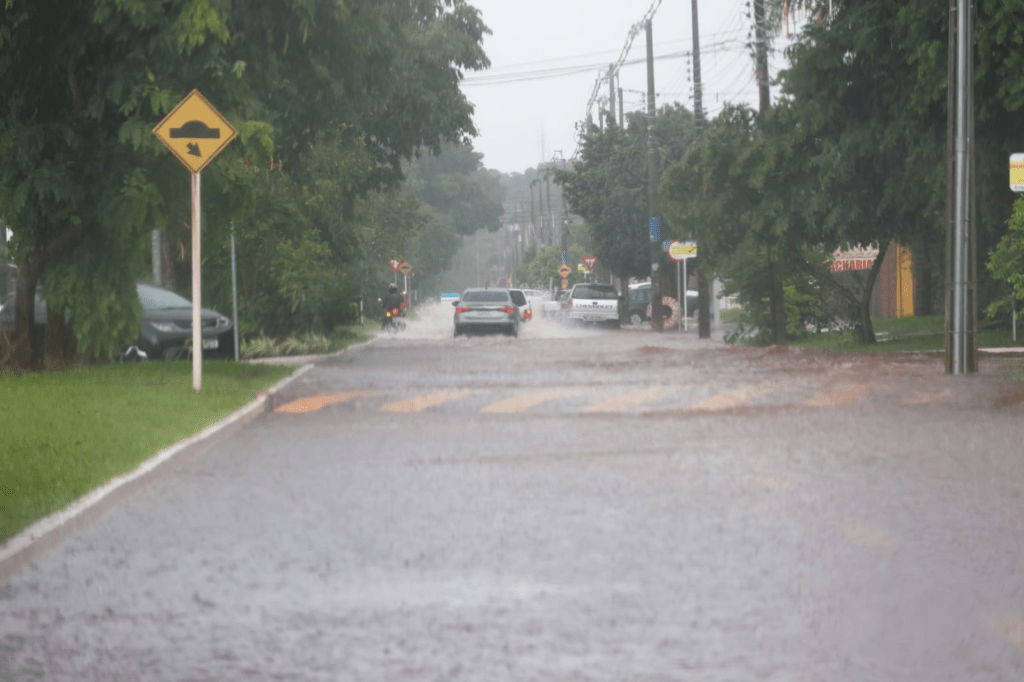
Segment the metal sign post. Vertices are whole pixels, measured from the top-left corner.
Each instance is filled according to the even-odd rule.
[[[201,172],[226,146],[237,135],[237,131],[221,115],[195,88],[153,129],[154,133],[192,174],[192,327],[193,389],[198,392],[202,384],[202,355],[201,260],[200,256],[201,238],[200,216],[201,212]]]
[[[192,352],[193,386],[195,392],[201,390],[202,380],[202,346],[200,273],[201,269],[200,251],[201,247],[200,225],[201,187],[201,173],[197,172],[192,174],[192,314]]]
[[[686,259],[696,257],[697,253],[697,246],[695,242],[683,242],[676,239],[666,243],[666,252],[669,258],[677,262],[677,289],[680,299],[679,303],[680,317],[679,323],[683,330],[688,330],[688,301],[686,285],[688,280]]]
[[[237,275],[236,254],[234,225],[232,220],[231,229],[231,255],[232,277],[233,317],[234,362],[239,362],[239,355],[238,312]]]

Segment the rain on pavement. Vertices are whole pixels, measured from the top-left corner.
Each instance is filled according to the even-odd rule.
[[[179,459],[104,516],[0,585],[0,680],[325,680],[798,680],[1024,680],[1023,388],[1001,377],[1001,360],[986,360],[981,377],[945,377],[936,357],[850,355],[729,347],[688,334],[569,327],[541,318],[525,324],[518,339],[493,336],[452,339],[450,306],[422,307],[406,330],[320,362],[274,397],[273,411]]]

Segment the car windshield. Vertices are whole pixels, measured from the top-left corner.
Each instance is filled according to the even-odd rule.
[[[155,287],[139,285],[137,287],[140,300],[143,308],[149,310],[155,309],[188,308],[192,306],[191,302],[179,295],[173,292]]]
[[[590,299],[617,299],[617,293],[613,286],[607,286],[582,285],[584,286],[578,286],[574,289],[572,294],[573,298]]]
[[[463,296],[463,302],[486,303],[506,303],[510,300],[508,292],[501,290],[493,290],[491,291],[468,291]]]
[[[518,306],[526,305],[527,303],[526,297],[522,291],[516,290],[512,290],[508,293],[510,293],[513,303]]]

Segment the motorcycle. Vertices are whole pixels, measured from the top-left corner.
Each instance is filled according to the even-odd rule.
[[[382,323],[382,329],[392,333],[396,333],[405,329],[406,325],[403,314],[400,308],[396,307],[385,311]]]

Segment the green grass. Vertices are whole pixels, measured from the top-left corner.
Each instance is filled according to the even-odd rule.
[[[295,368],[220,361],[204,361],[202,391],[193,392],[191,362],[156,362],[91,366],[71,371],[0,377],[0,541],[6,540],[38,519],[60,509],[114,477],[126,473],[158,451],[199,432],[254,399],[257,394],[291,373]]]
[[[380,322],[379,318],[364,314],[364,323],[336,327],[329,336],[330,344],[329,353],[337,352],[350,346],[367,341],[373,338],[375,330],[380,328]]]
[[[944,318],[940,315],[899,318],[873,318],[872,322],[877,340],[876,344],[866,344],[860,341],[858,334],[835,332],[816,334],[791,342],[791,346],[817,348],[833,351],[881,352],[930,351],[940,351],[944,349],[944,338],[943,334]],[[1021,346],[1024,352],[1024,330],[1018,330],[1018,342],[1014,344],[1011,331],[981,329],[978,339],[980,348]]]

